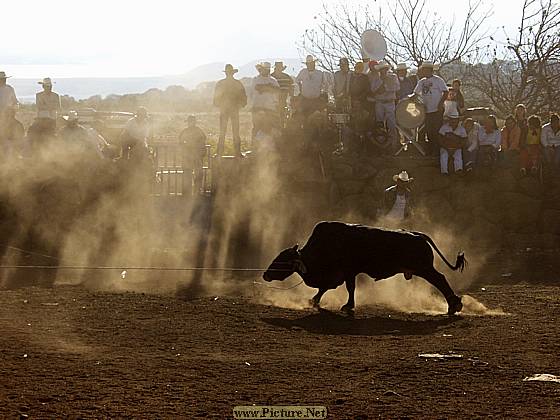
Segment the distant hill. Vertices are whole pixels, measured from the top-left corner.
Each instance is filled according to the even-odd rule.
[[[107,96],[112,94],[117,95],[136,93],[142,93],[153,88],[162,89],[174,85],[179,85],[189,89],[194,89],[199,85],[204,83],[218,80],[224,77],[223,70],[226,63],[220,62],[203,64],[181,75],[172,75],[157,77],[105,78],[68,78],[54,79],[55,83],[54,89],[58,94],[68,95],[77,99],[86,99],[96,95]],[[37,83],[38,79],[21,79],[11,78],[7,82],[14,87],[18,98],[21,102],[28,103],[34,102],[36,93],[42,88]],[[255,65],[261,61],[269,61],[274,64],[275,59],[259,59],[239,66],[239,73],[235,76],[239,78],[252,77],[256,75]],[[295,75],[303,66],[300,59],[283,59],[284,63],[288,66],[286,72]]]

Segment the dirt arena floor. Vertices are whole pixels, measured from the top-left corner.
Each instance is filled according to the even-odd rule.
[[[398,313],[382,307],[359,307],[354,320],[329,311],[284,309],[252,303],[251,297],[206,297],[188,301],[169,296],[128,293],[93,292],[78,286],[59,286],[51,289],[27,288],[0,292],[0,418],[230,418],[235,405],[326,405],[329,419],[416,418],[560,418],[560,383],[523,381],[525,377],[541,373],[560,375],[560,286],[517,284],[474,287],[469,294],[490,307],[501,308],[510,315],[490,316],[454,316]],[[454,358],[443,359],[419,357],[423,353],[455,354]]]

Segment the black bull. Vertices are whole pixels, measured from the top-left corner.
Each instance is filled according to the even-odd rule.
[[[377,281],[402,273],[408,280],[414,275],[424,278],[441,292],[447,301],[449,314],[460,312],[462,308],[461,298],[454,293],[443,274],[437,271],[433,266],[434,258],[432,247],[452,270],[463,270],[466,262],[463,253],[459,253],[454,267],[447,261],[430,237],[422,233],[402,230],[390,230],[359,225],[355,225],[338,222],[321,222],[315,226],[311,236],[300,251],[297,246],[283,250],[273,261],[263,276],[266,281],[283,280],[295,272],[299,274],[308,286],[320,289],[310,302],[318,308],[322,296],[327,290],[334,289],[345,283],[349,295],[347,303],[342,307],[343,311],[352,312],[354,308],[355,279],[358,274],[365,273]]]

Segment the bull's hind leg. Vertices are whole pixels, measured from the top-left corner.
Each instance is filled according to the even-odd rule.
[[[326,292],[329,289],[319,289],[318,293],[310,300],[310,304],[315,308],[320,308],[320,301],[322,297]]]
[[[446,300],[448,304],[448,314],[451,315],[461,311],[463,306],[460,297],[456,295],[450,286],[446,279],[444,275],[432,267],[432,268],[420,272],[414,273],[425,279],[442,293]]]
[[[356,282],[355,277],[350,280],[346,280],[345,282],[348,293],[348,300],[346,304],[341,308],[341,311],[346,313],[349,314],[353,314],[355,306],[355,302],[354,298],[355,292],[355,284]]]

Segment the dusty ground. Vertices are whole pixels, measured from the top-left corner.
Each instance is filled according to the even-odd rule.
[[[329,312],[299,311],[252,304],[249,297],[209,298],[186,301],[173,297],[128,293],[116,294],[88,291],[81,287],[61,286],[50,289],[27,288],[0,292],[0,418],[15,418],[26,413],[31,418],[164,418],[231,417],[234,405],[269,404],[289,404],[326,405],[329,419],[364,418],[560,418],[560,383],[523,382],[524,377],[537,373],[560,374],[560,286],[500,285],[475,288],[471,294],[490,307],[502,307],[510,316],[452,316],[396,313],[382,307],[360,307],[354,320]],[[441,361],[417,357],[420,352],[458,353],[464,358]]]

